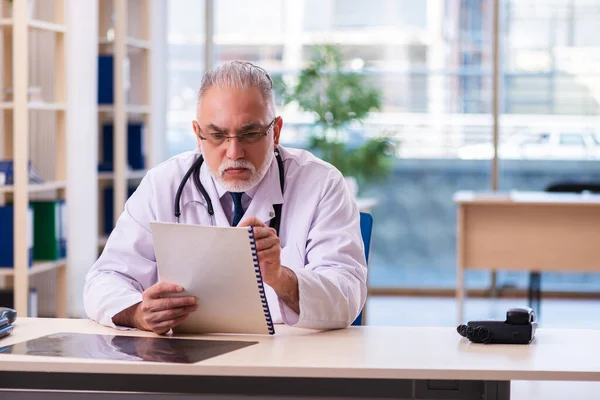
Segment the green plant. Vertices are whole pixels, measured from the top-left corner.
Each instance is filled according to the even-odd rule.
[[[350,126],[362,122],[371,111],[381,109],[381,92],[369,83],[369,79],[365,74],[345,69],[341,52],[336,46],[328,45],[315,47],[315,57],[300,73],[295,84],[290,88],[280,79],[275,80],[275,88],[285,104],[295,102],[301,110],[314,113],[317,131],[309,137],[309,150],[334,165],[346,176],[352,176],[360,183],[366,181],[385,177],[389,174],[394,154],[391,141],[385,137],[372,138],[357,146],[349,145]]]

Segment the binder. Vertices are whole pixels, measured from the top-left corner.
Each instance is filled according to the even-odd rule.
[[[127,163],[129,167],[134,170],[141,170],[145,168],[144,140],[144,124],[140,123],[129,123],[127,126]],[[102,161],[99,166],[99,171],[113,171],[114,156],[113,158],[114,128],[113,124],[104,124],[102,130]]]
[[[57,260],[66,257],[66,204],[64,200],[56,201],[32,201],[30,203],[33,208],[35,217],[34,226],[34,241],[33,256],[34,260]]]
[[[105,235],[110,235],[114,227],[114,190],[112,187],[108,187],[103,190],[103,231]],[[128,198],[134,193],[137,188],[138,187],[130,186],[128,188]]]
[[[0,160],[0,186],[5,185],[14,185],[14,164],[13,160]],[[44,180],[31,165],[31,160],[28,163],[28,169],[29,183],[43,183]]]
[[[114,104],[114,98],[113,83],[114,79],[113,64],[114,57],[111,55],[98,55],[98,104]]]
[[[197,298],[198,309],[193,312],[179,325],[172,330],[176,333],[213,333],[276,334],[266,295],[258,258],[253,227],[224,227],[158,222],[150,222],[158,271],[159,281],[174,283],[182,286],[185,290],[177,296],[191,295]]]
[[[14,288],[0,288],[0,307],[7,307],[13,309],[15,308],[14,301]],[[33,288],[29,288],[28,311],[28,317],[33,318],[38,317],[38,296],[37,289]]]
[[[0,206],[0,267],[8,267],[12,268],[14,265],[14,209],[12,205]],[[33,228],[34,216],[32,207],[29,206],[27,222],[28,230],[29,267],[31,267],[33,263],[33,245],[34,241],[33,234]]]

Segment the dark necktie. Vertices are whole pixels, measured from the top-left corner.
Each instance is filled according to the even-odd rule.
[[[243,192],[230,192],[230,194],[233,200],[234,206],[234,215],[233,219],[232,226],[237,226],[240,221],[241,220],[244,213],[244,212],[242,204],[242,198]]]

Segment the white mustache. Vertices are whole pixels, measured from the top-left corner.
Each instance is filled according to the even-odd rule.
[[[225,160],[220,166],[218,172],[219,176],[223,176],[226,170],[234,168],[240,168],[249,169],[252,174],[256,173],[256,170],[253,164],[246,160]]]

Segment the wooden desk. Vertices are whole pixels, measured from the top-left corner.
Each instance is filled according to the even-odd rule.
[[[587,387],[600,379],[600,358],[588,356],[600,341],[600,330],[539,330],[535,342],[527,346],[485,345],[473,344],[462,338],[451,328],[387,327],[353,327],[343,330],[320,332],[278,326],[275,336],[230,336],[204,335],[201,339],[257,340],[258,344],[194,364],[171,364],[150,362],[98,360],[0,354],[0,390],[90,390],[114,392],[124,391],[193,394],[197,395],[218,394],[231,396],[252,395],[262,398],[272,395],[282,398],[300,396],[351,398],[451,399],[509,399],[510,380],[555,381],[588,381]],[[156,336],[150,333],[134,331],[116,331],[87,320],[49,319],[18,319],[13,335],[0,340],[0,347],[58,332],[92,333],[113,335]],[[528,395],[549,391],[544,384],[519,382],[513,389]],[[461,397],[452,389],[426,392],[428,387],[458,385],[463,391]],[[424,397],[414,397],[420,392]]]
[[[600,195],[588,195],[533,192],[489,193],[457,192],[453,200],[458,204],[457,225],[457,284],[456,295],[458,310],[458,322],[463,323],[463,303],[465,295],[464,278],[464,271],[468,269],[483,269],[549,272],[600,272]]]

